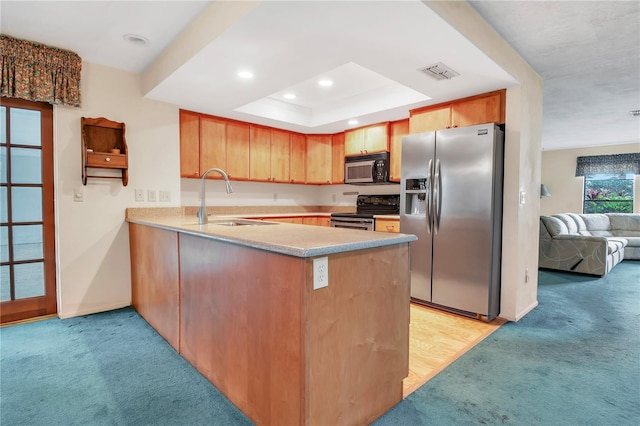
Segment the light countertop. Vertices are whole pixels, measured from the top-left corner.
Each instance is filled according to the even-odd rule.
[[[318,226],[270,222],[268,225],[244,226],[225,226],[214,222],[219,221],[227,221],[231,216],[209,216],[209,224],[199,225],[197,217],[190,215],[151,215],[147,217],[129,217],[125,220],[130,222],[212,239],[293,256],[305,258],[410,242],[418,239],[415,235],[377,232]],[[233,217],[246,217],[249,215],[238,215]],[[274,217],[283,215],[273,214]]]

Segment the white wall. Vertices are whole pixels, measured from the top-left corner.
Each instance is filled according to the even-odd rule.
[[[130,305],[131,301],[128,227],[124,221],[125,209],[129,207],[160,206],[179,206],[179,131],[178,110],[177,106],[142,99],[138,75],[84,62],[82,80],[82,108],[54,107],[54,124],[57,251],[57,281],[58,313],[61,318],[113,309]],[[86,187],[81,184],[81,117],[103,117],[126,124],[126,138],[129,150],[129,184],[124,188],[120,180],[100,179],[89,179]],[[172,203],[134,203],[134,188],[164,189],[172,193]],[[83,192],[84,202],[74,202],[74,190]]]
[[[232,181],[233,193],[227,195],[225,186],[222,180],[207,180],[205,188],[205,195],[207,206],[319,206],[342,206],[355,207],[357,195],[362,194],[399,194],[400,188],[398,184],[380,185],[310,185]],[[182,206],[196,206],[200,204],[200,195],[201,181],[197,179],[184,179],[180,181]]]
[[[640,141],[635,143],[614,145],[608,145],[588,148],[542,151],[541,182],[545,184],[552,196],[542,198],[540,213],[546,215],[560,213],[582,213],[583,203],[584,177],[575,177],[577,156],[606,155],[626,153],[640,153]],[[634,206],[633,211],[636,213],[640,212],[640,175],[636,175],[634,181]]]

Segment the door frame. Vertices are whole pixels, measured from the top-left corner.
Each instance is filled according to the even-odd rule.
[[[41,296],[2,302],[0,304],[0,324],[38,317],[57,313],[55,229],[55,202],[54,169],[53,113],[53,106],[44,102],[35,102],[14,98],[2,97],[2,106],[7,107],[7,117],[9,117],[9,108],[17,108],[41,111],[41,138],[42,160],[42,196],[43,246],[45,295]],[[8,202],[11,196],[10,191],[7,191]],[[9,127],[7,127],[7,138],[9,138]]]

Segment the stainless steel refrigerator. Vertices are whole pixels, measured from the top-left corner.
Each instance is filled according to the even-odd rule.
[[[504,132],[495,124],[485,124],[410,135],[402,139],[402,151],[400,232],[418,235],[418,240],[411,244],[411,296],[414,301],[475,317],[484,317],[489,321],[498,315],[500,307],[500,285]]]

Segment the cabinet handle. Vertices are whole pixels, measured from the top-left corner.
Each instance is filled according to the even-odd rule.
[[[108,157],[106,157],[105,160],[107,162],[109,162],[111,159]]]
[[[444,128],[449,129],[452,127],[448,125]]]
[[[456,128],[459,126],[454,124],[454,125],[451,127]]]

